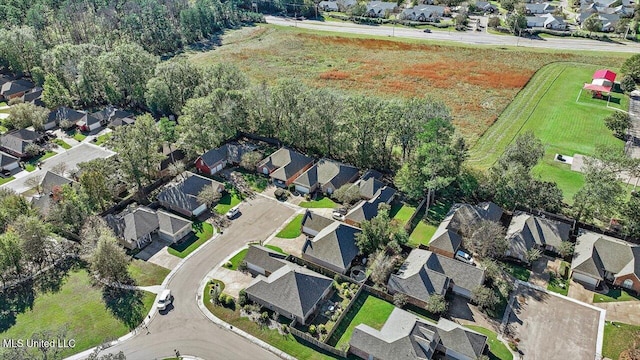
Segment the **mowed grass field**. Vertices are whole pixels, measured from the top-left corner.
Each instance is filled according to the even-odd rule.
[[[445,102],[452,111],[455,124],[470,145],[474,144],[494,122],[527,83],[534,73],[547,64],[559,61],[567,61],[593,64],[602,67],[619,67],[626,58],[618,55],[588,53],[584,54],[556,52],[503,47],[497,48],[434,44],[426,41],[352,36],[337,36],[331,33],[316,33],[299,29],[263,25],[229,32],[222,37],[222,46],[207,52],[192,53],[190,58],[195,64],[205,65],[220,62],[231,62],[246,73],[254,83],[273,84],[280,79],[297,78],[311,86],[339,89],[351,94],[365,94],[383,97],[428,97]],[[580,85],[583,79],[574,79]]]
[[[545,146],[545,154],[542,162],[533,171],[543,179],[556,182],[563,191],[566,200],[570,201],[572,196],[582,185],[584,181],[582,174],[570,170],[570,166],[553,160],[556,153],[571,156],[576,154],[593,155],[598,144],[608,144],[623,147],[624,143],[612,135],[605,125],[603,119],[617,110],[606,108],[606,101],[592,99],[584,94],[580,98],[580,102],[576,102],[584,82],[590,82],[593,72],[601,66],[572,63],[555,63],[543,67],[533,78],[528,85],[516,98],[493,125],[470,151],[469,164],[475,167],[485,169],[493,165],[504,150],[520,133],[532,130]],[[611,96],[623,99],[622,104],[628,104],[627,97],[618,93]]]

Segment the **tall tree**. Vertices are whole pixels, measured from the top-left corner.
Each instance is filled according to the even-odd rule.
[[[19,276],[22,274],[22,264],[23,254],[21,249],[19,236],[14,231],[10,231],[0,234],[0,275],[6,271],[10,271]]]
[[[47,226],[39,217],[32,215],[22,215],[17,218],[9,225],[9,229],[19,236],[20,240],[20,247],[21,251],[24,255],[25,259],[39,265],[41,267],[47,258],[48,254],[49,243],[47,239],[50,233],[50,232]]]
[[[147,104],[155,113],[169,115],[180,115],[183,107],[189,99],[193,97],[194,91],[201,83],[201,71],[184,58],[178,58],[170,61],[160,62],[155,69],[154,76],[147,82],[146,87],[145,97]]]
[[[89,209],[87,205],[87,200],[83,192],[79,192],[74,188],[64,184],[60,189],[55,189],[52,195],[53,205],[50,209],[47,215],[47,220],[60,229],[77,234],[89,213]]]
[[[587,159],[583,170],[585,181],[583,187],[573,196],[574,203],[575,217],[576,221],[580,221],[585,218],[597,217],[607,219],[611,217],[615,212],[620,204],[619,200],[622,196],[624,192],[621,182],[617,178],[617,173],[600,161],[593,159]]]
[[[49,109],[54,109],[60,106],[70,106],[72,102],[71,96],[69,92],[54,74],[47,74],[45,77],[45,81],[43,86],[42,99]]]
[[[129,260],[123,249],[117,243],[115,238],[108,236],[101,236],[91,257],[91,267],[95,275],[101,279],[110,283],[125,283],[129,282],[130,278],[128,271],[128,264]]]
[[[630,75],[634,79],[636,83],[640,83],[640,54],[635,54],[625,60],[621,68],[621,72],[626,75]],[[636,12],[636,16],[640,13]]]
[[[9,118],[4,121],[13,128],[20,129],[32,126],[37,130],[42,130],[48,116],[49,112],[46,108],[40,107],[30,103],[20,103],[10,107],[9,112]]]
[[[402,150],[402,159],[406,160],[408,155],[419,145],[419,135],[430,120],[438,118],[443,119],[450,119],[449,111],[443,103],[435,101],[431,99],[413,98],[403,104],[402,109],[401,116],[395,119],[392,129],[395,138]]]

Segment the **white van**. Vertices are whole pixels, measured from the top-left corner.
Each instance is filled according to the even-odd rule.
[[[168,305],[172,303],[173,297],[170,290],[166,289],[161,293],[159,297],[156,305],[159,311],[160,310],[165,310]]]
[[[458,250],[455,255],[455,259],[464,262],[468,264],[473,265],[475,264],[473,259],[470,255],[465,252],[461,250]]]
[[[230,219],[234,218],[239,212],[240,208],[239,209],[239,205],[236,205],[227,212],[226,215],[227,218]]]

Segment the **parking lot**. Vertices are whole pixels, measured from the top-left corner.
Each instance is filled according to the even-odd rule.
[[[601,350],[602,342],[602,333],[599,337],[600,324],[603,330],[604,315],[601,318],[601,311],[589,305],[569,300],[554,294],[536,290],[526,286],[520,285],[514,293],[513,308],[508,319],[507,334],[511,333],[512,339],[519,339],[518,348],[525,359],[552,359],[593,360]]]

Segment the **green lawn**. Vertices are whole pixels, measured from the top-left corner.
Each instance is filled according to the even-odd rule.
[[[640,326],[635,326],[616,322],[614,326],[610,321],[605,322],[602,356],[612,359],[619,359],[621,353],[635,345],[640,339]]]
[[[241,173],[243,178],[247,184],[253,191],[260,192],[264,191],[268,185],[268,179],[263,176],[247,170],[242,168],[239,168],[234,171]]]
[[[504,271],[515,277],[517,279],[522,281],[527,282],[531,274],[531,272],[527,269],[522,266],[510,263],[509,263],[504,262],[500,264]]]
[[[276,237],[281,238],[290,239],[295,238],[301,235],[302,221],[304,216],[303,214],[299,214],[276,235]]]
[[[227,213],[231,208],[239,204],[241,201],[237,194],[227,192],[218,202],[214,209],[217,213],[223,215]]]
[[[173,255],[183,258],[187,256],[212,237],[213,233],[213,226],[209,223],[194,223],[193,228],[194,233],[191,238],[187,239],[180,243],[176,243],[167,248],[168,252]]]
[[[113,133],[111,132],[104,134],[97,137],[96,136],[95,142],[94,144],[99,146],[103,144],[109,140],[112,137]]]
[[[561,294],[567,296],[568,294],[569,285],[569,281],[568,279],[564,279],[561,277],[556,277],[554,273],[550,271],[550,279],[547,288],[547,290]]]
[[[29,172],[36,170],[37,166],[38,163],[43,161],[57,154],[57,152],[53,151],[48,151],[41,155],[33,158],[28,161],[28,162],[24,163],[24,169]]]
[[[610,130],[605,127],[603,119],[615,111],[606,107],[601,101],[575,102],[584,82],[590,82],[593,72],[601,66],[570,63],[555,63],[542,67],[505,110],[494,124],[485,133],[470,151],[469,163],[476,167],[486,169],[492,165],[519,133],[532,130],[545,146],[545,156],[541,164],[534,168],[534,172],[545,180],[557,182],[564,194],[565,199],[569,199],[583,183],[582,175],[572,172],[569,165],[559,163],[552,160],[556,153],[571,156],[575,154],[593,155],[597,144],[610,144],[623,147],[623,142],[612,135]],[[624,98],[622,106],[629,101]]]
[[[246,256],[248,249],[245,248],[232,257],[229,261],[232,265],[230,267],[226,267],[232,270],[237,270],[239,265],[240,265]],[[286,254],[281,248],[274,246],[270,245],[266,245],[264,246],[268,248],[275,251],[286,255]]]
[[[10,177],[4,178],[0,178],[0,185],[4,184],[11,181],[15,179],[16,178],[12,176]]]
[[[86,138],[86,135],[79,131],[75,131],[73,134],[73,137],[76,141],[81,142]]]
[[[502,360],[513,360],[513,355],[504,343],[497,339],[497,334],[488,329],[478,326],[467,325],[466,327],[472,330],[482,334],[488,337],[487,343],[489,347],[491,354],[496,358]]]
[[[319,195],[316,200],[306,201],[300,203],[299,206],[306,208],[334,208],[338,207],[338,203],[337,205],[333,200],[328,197],[323,196]]]
[[[0,126],[0,134],[3,134],[7,132],[8,130],[7,128],[1,125]]]
[[[170,270],[146,261],[137,259],[133,259],[128,266],[129,273],[138,286],[145,286],[160,285],[169,273]]]
[[[67,143],[63,140],[61,139],[57,139],[56,137],[53,142],[61,147],[66,150],[71,149],[72,146]]]
[[[427,245],[431,239],[437,228],[437,226],[427,223],[425,219],[422,219],[418,224],[410,235],[408,245],[413,247],[417,247],[421,244]]]
[[[144,319],[153,304],[155,295],[151,293],[127,291],[126,296],[121,298],[122,302],[119,306],[113,302],[111,306],[106,305],[101,289],[92,285],[88,273],[84,270],[70,272],[57,292],[37,293],[32,308],[17,315],[15,324],[1,334],[2,338],[26,339],[38,331],[50,331],[55,332],[64,326],[68,326],[68,331],[66,339],[76,339],[76,347],[62,352],[61,356],[66,357],[98,345],[106,341],[115,339],[127,333]],[[124,323],[123,318],[127,318],[130,325]]]
[[[606,295],[600,294],[594,294],[593,299],[593,303],[613,302],[628,301],[636,301],[640,300],[638,296],[633,295],[621,289],[611,289]]]
[[[240,329],[299,359],[310,360],[321,360],[340,359],[339,357],[325,352],[295,337],[289,333],[285,335],[280,334],[278,330],[274,330],[259,325],[248,318],[240,316],[240,306],[234,310],[220,306],[213,305],[210,301],[209,286],[206,286],[203,296],[204,304],[213,315],[226,322]]]
[[[389,215],[391,218],[397,220],[403,225],[407,224],[410,218],[415,212],[416,208],[406,204],[395,204],[391,207]]]
[[[364,324],[368,325],[378,330],[381,329],[393,310],[395,305],[375,297],[365,292],[362,292],[350,309],[341,322],[333,335],[333,339],[339,339],[335,347],[339,349],[348,344],[354,329],[357,325]]]

